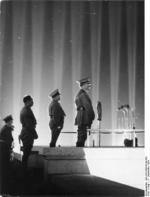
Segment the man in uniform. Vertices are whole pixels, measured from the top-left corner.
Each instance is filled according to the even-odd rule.
[[[78,81],[80,89],[76,97],[75,102],[77,109],[77,115],[75,119],[75,125],[79,126],[78,127],[78,131],[77,129],[78,135],[76,145],[78,147],[84,147],[85,142],[87,138],[87,128],[89,128],[90,130],[93,121],[95,117],[95,115],[92,104],[91,100],[88,94],[89,91],[91,87],[91,83],[89,78],[85,78]]]
[[[49,113],[50,119],[49,126],[51,130],[51,138],[50,147],[54,147],[56,146],[56,142],[63,127],[64,121],[64,117],[66,116],[64,111],[61,106],[59,102],[60,100],[60,94],[58,89],[54,90],[50,95],[50,96],[52,99],[52,101],[49,106]]]
[[[34,104],[33,101],[32,97],[29,95],[28,95],[23,98],[24,106],[21,111],[20,114],[20,121],[22,125],[22,129],[21,132],[19,136],[19,142],[22,141],[23,145],[23,151],[22,164],[25,171],[26,171],[27,167],[27,164],[28,158],[31,152],[34,142],[34,140],[38,138],[38,137],[37,133],[35,129],[36,129],[36,123],[37,125],[36,119],[31,108],[33,105]]]
[[[11,115],[6,116],[3,120],[5,123],[5,125],[1,128],[0,133],[0,140],[2,140],[5,144],[7,148],[7,151],[9,159],[10,159],[13,147],[13,139],[12,132],[14,129],[13,123],[13,119]]]
[[[10,184],[11,182],[9,181],[11,177],[11,156],[13,148],[13,139],[12,132],[14,129],[13,123],[13,119],[11,115],[7,115],[3,120],[5,122],[4,126],[0,129],[0,192],[2,192],[2,194],[8,194],[9,192]]]

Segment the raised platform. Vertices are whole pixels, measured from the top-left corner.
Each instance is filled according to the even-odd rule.
[[[50,175],[68,175],[75,174],[92,175],[112,181],[130,186],[144,190],[145,159],[144,156],[144,148],[121,148],[116,147],[102,148],[87,148],[65,147],[50,148],[48,147],[36,146],[32,149],[35,151],[39,151],[39,155],[33,155],[30,157],[29,164],[30,166],[43,167],[45,176],[46,179]]]

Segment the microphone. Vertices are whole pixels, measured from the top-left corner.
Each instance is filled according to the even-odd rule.
[[[97,106],[98,120],[101,121],[102,119],[102,105],[100,101],[97,102]]]

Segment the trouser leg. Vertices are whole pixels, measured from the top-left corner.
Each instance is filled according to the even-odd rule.
[[[22,164],[24,170],[26,171],[27,169],[27,165],[28,159],[30,155],[33,145],[33,144],[28,145],[30,144],[23,144],[23,151]]]
[[[55,128],[56,129],[52,129],[51,132],[51,138],[50,147],[55,147],[56,145],[57,140],[59,136],[61,129]]]
[[[86,125],[81,125],[83,126],[78,126],[78,132],[77,130],[78,133],[76,145],[78,147],[84,147],[85,142],[87,138],[87,134]]]

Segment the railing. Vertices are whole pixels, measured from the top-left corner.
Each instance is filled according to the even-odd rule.
[[[132,138],[133,142],[133,146],[134,148],[136,144],[135,142],[136,134],[139,133],[144,133],[144,130],[140,129],[102,129],[104,130],[100,129],[88,129],[88,132],[90,132],[90,134],[94,134],[98,133],[99,135],[99,146],[101,146],[101,134],[124,134],[122,135],[129,133],[130,135],[131,133],[133,137]]]
[[[136,134],[138,134],[143,133],[144,135],[144,130],[142,129],[100,129],[96,128],[98,129],[87,129],[88,134],[88,138],[92,135],[98,134],[98,142],[99,140],[98,144],[100,145],[98,145],[100,148],[101,144],[101,135],[104,134],[104,135],[107,134],[113,135],[116,134],[120,134],[124,135],[126,134],[130,134],[133,136],[131,137],[133,141],[133,147],[136,147],[136,143],[135,138],[136,140]],[[77,134],[77,132],[70,132],[64,131],[61,133],[66,134]]]

